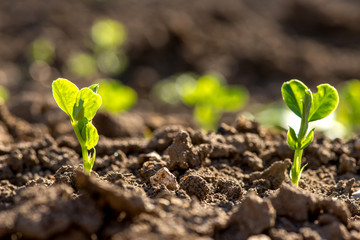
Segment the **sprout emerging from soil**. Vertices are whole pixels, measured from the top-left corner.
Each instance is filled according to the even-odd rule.
[[[65,79],[59,78],[52,82],[52,92],[55,100],[58,105],[70,118],[74,130],[81,147],[83,159],[84,171],[85,173],[90,174],[92,168],[94,164],[96,153],[95,147],[97,144],[99,136],[96,129],[92,123],[92,119],[93,119],[102,102],[101,96],[97,93],[100,84],[95,84],[79,90],[76,85]]]
[[[302,172],[307,164],[301,167],[301,162],[303,150],[305,148],[313,141],[314,129],[311,129],[308,133],[308,124],[310,122],[322,119],[326,117],[335,110],[338,105],[339,99],[337,90],[332,86],[328,84],[322,84],[317,86],[317,92],[312,94],[311,90],[299,80],[291,80],[284,83],[281,90],[284,101],[291,111],[301,118],[301,125],[298,134],[296,134],[294,129],[289,126],[289,130],[287,136],[287,142],[291,149],[295,150],[294,158],[290,173],[291,181],[293,184],[298,185]]]

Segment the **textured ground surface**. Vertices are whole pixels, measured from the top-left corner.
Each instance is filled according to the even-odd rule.
[[[98,154],[92,176],[88,177],[82,173],[79,147],[73,136],[70,125],[61,122],[50,127],[43,125],[32,125],[11,115],[5,106],[0,106],[0,147],[0,238],[49,239],[165,239],[244,239],[332,239],[360,239],[360,199],[352,193],[360,188],[359,162],[360,154],[359,140],[342,141],[338,139],[331,141],[320,136],[306,149],[304,159],[308,164],[298,189],[290,184],[288,174],[292,152],[286,144],[285,133],[273,133],[262,129],[256,123],[240,118],[231,126],[222,124],[216,133],[205,134],[191,128],[178,125],[164,126],[156,129],[150,139],[126,136],[110,137],[101,136],[97,149]],[[67,126],[60,136],[55,136],[60,124]],[[54,109],[60,120],[63,113]],[[45,116],[49,117],[51,110]]]
[[[216,133],[203,133],[196,129],[190,116],[176,110],[177,114],[168,114],[168,108],[140,100],[137,110],[115,117],[103,112],[97,114],[94,122],[101,136],[97,148],[97,159],[91,177],[82,174],[80,149],[66,115],[58,109],[51,95],[51,81],[60,76],[71,79],[82,87],[95,80],[74,78],[66,68],[66,61],[71,54],[78,51],[88,51],[89,29],[95,19],[104,16],[120,20],[127,26],[129,37],[124,49],[130,61],[129,68],[118,78],[137,89],[141,99],[150,100],[150,88],[160,79],[182,71],[194,71],[200,73],[210,70],[215,70],[225,75],[230,82],[243,84],[249,89],[253,101],[267,101],[281,98],[280,87],[283,82],[297,77],[312,87],[323,82],[336,83],[353,78],[360,78],[359,19],[360,3],[356,1],[316,0],[277,0],[269,2],[255,0],[199,1],[180,1],[141,0],[77,1],[33,0],[18,2],[2,0],[0,4],[0,84],[8,88],[12,94],[7,106],[0,105],[0,239],[248,239],[252,240],[285,239],[313,240],[328,239],[360,239],[360,200],[357,192],[360,188],[360,142],[358,136],[346,141],[337,139],[331,141],[318,134],[304,153],[304,162],[308,163],[298,188],[291,186],[288,174],[293,153],[286,144],[286,132],[271,132],[243,118],[231,119],[232,125],[221,124]],[[56,57],[53,63],[45,68],[35,68],[28,59],[27,50],[31,42],[38,37],[47,37],[56,44]],[[150,132],[152,136],[144,138],[144,133]],[[151,111],[160,109],[161,114]]]

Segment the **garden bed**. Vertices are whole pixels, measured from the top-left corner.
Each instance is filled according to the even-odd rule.
[[[62,123],[49,127],[29,123],[14,117],[3,104],[0,108],[1,143],[0,148],[0,175],[1,179],[0,210],[0,237],[4,239],[187,239],[283,239],[360,239],[360,196],[353,193],[360,188],[359,164],[360,152],[360,142],[354,139],[344,142],[340,139],[330,140],[320,135],[316,135],[313,143],[305,150],[304,158],[308,164],[298,187],[294,187],[290,182],[288,174],[293,153],[286,144],[286,132],[275,132],[263,129],[256,123],[241,117],[236,120],[233,125],[221,124],[217,132],[203,133],[190,127],[175,125],[157,127],[150,138],[136,137],[101,137],[97,146],[97,157],[91,177],[83,174],[81,164],[81,150],[71,131],[71,125],[67,127]],[[61,119],[64,114],[54,109],[44,115],[49,118],[54,113]],[[62,128],[70,131],[57,137],[55,132]],[[126,125],[125,116],[122,122],[111,120],[118,124]],[[158,116],[157,121],[166,121]],[[115,118],[108,114],[104,118]],[[144,128],[149,123],[142,123]]]
[[[0,239],[217,239],[248,239],[252,240],[285,239],[313,240],[328,239],[360,239],[360,144],[359,135],[347,140],[337,139],[331,140],[316,131],[314,141],[304,150],[303,163],[308,163],[297,188],[290,183],[289,172],[294,152],[288,147],[285,131],[264,129],[259,123],[231,113],[225,114],[216,132],[202,132],[194,122],[190,108],[183,105],[169,106],[155,100],[153,88],[156,83],[175,74],[193,72],[202,75],[209,71],[216,71],[225,77],[229,84],[241,84],[249,90],[250,100],[246,110],[258,108],[257,103],[267,103],[281,99],[281,83],[297,77],[312,87],[327,81],[337,87],[345,80],[360,77],[359,38],[360,40],[358,1],[313,0],[241,1],[195,1],[191,4],[182,0],[120,1],[51,1],[33,0],[18,4],[11,0],[2,0],[0,6],[0,85],[9,90],[9,101],[0,105]],[[83,173],[80,147],[68,118],[57,106],[51,94],[51,82],[58,77],[68,78],[79,86],[87,86],[105,77],[114,78],[134,88],[138,95],[138,104],[130,111],[117,116],[100,110],[92,121],[100,134],[94,168],[90,177]],[[127,30],[127,40],[121,48],[130,63],[123,72],[109,76],[100,71],[91,76],[81,77],[71,72],[68,61],[75,52],[95,54],[91,36],[92,23],[103,17],[121,21]],[[53,59],[46,63],[33,61],[30,52],[33,41],[44,38],[54,44]]]

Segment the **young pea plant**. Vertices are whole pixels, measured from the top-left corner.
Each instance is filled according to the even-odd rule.
[[[83,160],[84,172],[89,175],[94,164],[96,153],[95,147],[98,141],[99,137],[97,130],[92,123],[92,119],[93,119],[102,102],[101,96],[97,93],[99,86],[98,84],[94,84],[88,87],[79,90],[75,84],[63,78],[59,78],[52,82],[52,89],[53,97],[60,108],[69,116],[75,133],[81,147]]]
[[[283,99],[292,112],[301,118],[300,128],[298,134],[296,134],[295,130],[289,126],[289,130],[287,136],[287,142],[291,149],[295,151],[293,163],[290,172],[291,181],[294,185],[298,186],[301,174],[307,164],[301,167],[301,162],[303,151],[313,140],[314,133],[314,129],[311,129],[308,133],[308,126],[310,122],[322,119],[326,117],[335,110],[338,105],[339,99],[337,90],[332,86],[328,84],[322,84],[317,86],[317,92],[312,94],[311,90],[299,80],[291,80],[282,84],[282,93]]]

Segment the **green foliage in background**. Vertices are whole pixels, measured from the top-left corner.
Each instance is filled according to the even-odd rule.
[[[104,49],[116,49],[122,45],[125,41],[127,35],[126,30],[123,24],[117,21],[110,19],[98,19],[93,25],[91,29],[91,37],[97,48],[98,47]]]
[[[346,82],[339,91],[341,97],[341,101],[338,108],[336,117],[338,121],[342,123],[345,127],[348,134],[352,134],[352,133],[360,131],[360,80],[355,79]]]
[[[122,84],[118,81],[110,79],[99,80],[100,87],[98,93],[102,98],[103,103],[102,107],[106,110],[113,113],[120,113],[130,109],[136,104],[137,100],[137,95],[135,91],[130,87],[126,86]]]
[[[8,91],[5,87],[1,86],[0,87],[0,104],[4,104],[3,103],[7,102],[9,96],[9,92]]]
[[[209,73],[198,77],[193,74],[185,73],[187,74],[181,74],[166,80],[160,82],[155,86],[154,91],[155,95],[161,100],[167,103],[173,104],[177,104],[181,102],[189,106],[194,108],[194,118],[203,130],[215,130],[216,127],[221,117],[222,113],[227,112],[234,112],[238,111],[244,107],[248,99],[248,92],[244,87],[237,85],[227,85],[224,79],[220,75],[213,73]]]
[[[81,147],[82,151],[84,171],[85,173],[90,174],[90,173],[95,161],[96,153],[95,147],[97,144],[99,137],[97,130],[92,123],[92,119],[93,119],[102,102],[101,96],[97,93],[99,87],[98,83],[79,90],[75,84],[65,79],[60,78],[52,82],[52,92],[55,100],[58,105],[69,117],[74,130]]]
[[[53,43],[50,39],[44,38],[38,38],[33,41],[30,46],[28,54],[29,57],[32,62],[39,61],[50,63],[54,60],[55,54],[55,47]]]
[[[303,149],[307,147],[313,140],[314,132],[314,128],[308,132],[308,124],[310,122],[322,119],[326,117],[335,110],[338,105],[339,97],[336,89],[328,84],[322,84],[317,86],[317,92],[313,94],[308,87],[299,80],[290,80],[282,85],[281,91],[284,101],[291,111],[299,117],[301,118],[301,123],[299,131],[297,134],[293,128],[289,126],[289,130],[287,136],[287,142],[291,149],[295,150],[294,158],[290,173],[291,181],[294,185],[298,185],[300,178],[305,166],[301,166],[301,164]]]
[[[97,62],[95,58],[90,54],[84,53],[77,53],[73,55],[72,55],[68,61],[68,67],[71,71],[74,75],[75,74],[80,77],[89,77],[94,75],[97,71]]]
[[[128,67],[128,58],[121,48],[125,41],[127,35],[126,30],[123,24],[117,21],[110,19],[101,19],[96,21],[95,21],[91,28],[91,38],[92,48],[86,53],[82,52],[72,55],[68,61],[68,69],[74,74],[80,77],[90,77],[95,75],[100,72],[106,76],[114,76],[122,73]]]

